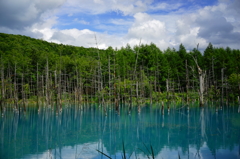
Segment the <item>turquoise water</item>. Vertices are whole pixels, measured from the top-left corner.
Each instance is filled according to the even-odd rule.
[[[141,113],[138,113],[137,108],[133,108],[129,116],[128,110],[121,108],[120,114],[115,113],[114,109],[107,109],[107,117],[102,109],[93,105],[93,107],[82,110],[72,107],[68,107],[63,109],[62,113],[56,115],[56,111],[48,108],[42,109],[38,112],[38,110],[33,108],[29,108],[26,113],[20,112],[21,113],[14,112],[9,108],[0,119],[0,159],[13,159],[17,158],[28,159],[55,159],[94,159],[107,158],[98,152],[98,150],[114,158],[122,158],[123,150],[128,158],[152,158],[151,153],[151,146],[156,159],[166,159],[191,158],[207,158],[228,159],[240,158],[240,114],[237,113],[237,107],[225,107],[217,112],[212,107],[198,108],[192,108],[188,111],[185,106],[181,109],[172,109],[169,113],[166,109],[163,114],[160,108],[147,106],[142,107]]]

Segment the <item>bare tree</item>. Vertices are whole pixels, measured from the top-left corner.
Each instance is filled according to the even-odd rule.
[[[37,100],[37,105],[38,111],[40,107],[39,106],[39,79],[38,66],[38,62],[37,64],[37,77],[36,86]]]
[[[49,71],[48,60],[47,58],[46,69],[46,74],[45,83],[46,81],[45,85],[46,83],[45,90],[46,100],[46,104],[48,107],[50,103],[49,98]]]
[[[201,69],[198,64],[197,59],[196,59],[192,56],[196,65],[198,70],[199,80],[199,94],[200,106],[203,106],[204,104],[204,99],[205,83],[206,71]],[[198,49],[199,43],[197,46],[197,51]]]
[[[24,86],[25,88],[24,81],[24,73],[22,73],[22,81],[21,79],[22,83],[22,102],[24,111],[26,111],[26,107],[25,98],[25,91]]]
[[[189,85],[189,76],[188,69],[187,65],[188,67],[187,61],[186,59],[185,63],[186,73],[186,101],[188,106],[189,104],[189,97],[188,93]]]
[[[17,87],[17,71],[16,73],[17,68],[17,64],[15,62],[14,76],[14,98],[15,110],[17,110],[18,104],[18,100]]]
[[[1,58],[1,88],[2,86],[1,93],[0,105],[3,113],[4,108],[2,107],[4,107],[5,95],[5,89],[4,74],[4,67],[2,59],[2,55]]]

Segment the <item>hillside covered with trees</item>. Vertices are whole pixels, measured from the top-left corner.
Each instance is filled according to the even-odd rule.
[[[116,105],[116,109],[121,103],[134,103],[140,105],[144,103],[155,103],[173,101],[188,103],[191,101],[198,101],[202,93],[205,102],[210,101],[233,102],[237,102],[237,96],[240,96],[240,50],[228,48],[216,48],[210,43],[202,54],[196,47],[188,53],[182,43],[177,50],[170,48],[162,50],[154,44],[141,44],[132,48],[128,45],[119,49],[114,49],[110,47],[104,51],[97,48],[87,48],[51,43],[41,40],[19,35],[12,35],[0,33],[0,101],[2,106],[6,103],[13,103],[16,107],[20,105],[24,107],[29,103],[34,103],[38,105],[56,105],[61,107],[63,103],[69,103],[79,105],[86,103],[112,103]]]

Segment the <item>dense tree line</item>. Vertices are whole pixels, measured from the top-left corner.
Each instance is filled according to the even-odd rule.
[[[1,103],[13,103],[17,107],[20,103],[24,106],[30,102],[47,105],[57,105],[61,107],[62,103],[73,103],[80,105],[87,103],[113,103],[117,106],[121,103],[135,103],[139,105],[143,103],[164,102],[171,101],[188,102],[198,100],[201,91],[199,83],[201,75],[204,83],[202,90],[205,101],[223,101],[221,102],[236,101],[240,93],[240,50],[228,48],[216,48],[210,43],[202,54],[197,47],[190,51],[186,50],[182,43],[176,51],[173,47],[165,50],[161,50],[154,44],[142,44],[132,47],[128,45],[119,49],[115,49],[110,47],[105,50],[94,48],[86,48],[60,44],[51,43],[41,40],[19,35],[12,35],[0,33],[0,91]]]

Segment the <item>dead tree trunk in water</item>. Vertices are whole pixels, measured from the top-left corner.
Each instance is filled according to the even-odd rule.
[[[135,77],[136,82],[136,97],[137,105],[139,105],[139,104],[138,101],[139,103],[138,94],[138,79],[136,77],[137,77],[136,72],[137,64],[138,60],[138,56],[141,44],[141,38],[140,40],[137,52],[136,53],[136,58],[135,63],[133,76]]]
[[[105,114],[106,114],[106,107],[104,103],[104,92],[102,91],[103,89],[103,84],[102,73],[101,60],[99,51],[97,38],[95,34],[96,48],[97,46],[98,60],[98,67],[97,72],[98,80],[97,78],[98,84],[98,97],[99,105],[100,107],[100,102],[102,106],[103,106]]]
[[[212,56],[212,77],[213,81],[212,82],[214,89],[214,93],[217,94],[217,93],[216,90],[217,92],[216,85],[215,77],[214,68],[214,60],[215,60]],[[214,100],[214,97],[213,98]]]
[[[114,53],[114,78],[113,76],[114,82],[114,100],[116,113],[120,114],[119,105],[119,101],[118,100],[119,98],[118,97],[116,84],[117,80],[116,82],[116,53]]]
[[[199,81],[199,88],[200,86],[199,91],[199,98],[200,102],[199,105],[200,107],[204,105],[204,95],[205,81],[206,71],[204,71],[200,68],[196,59],[192,56],[198,69]],[[198,49],[198,44],[197,47]]]
[[[75,101],[75,105],[78,107],[79,107],[81,103],[80,102],[80,91],[79,76],[78,67],[76,66],[75,68],[76,76],[75,91],[75,98],[74,96]]]
[[[16,68],[16,64],[15,62],[14,76],[14,98],[15,110],[17,110],[18,104],[18,100],[17,87],[17,82],[16,75],[17,77]]]
[[[58,94],[58,90],[57,77],[57,72],[55,69],[54,74],[54,79],[55,77],[54,86],[54,94],[56,109],[56,114],[58,114],[59,108]]]
[[[188,106],[189,104],[189,97],[188,93],[189,83],[189,76],[188,73],[189,75],[188,70],[187,64],[188,66],[187,61],[186,59],[185,63],[186,73],[186,101]]]
[[[200,85],[199,91],[200,105],[201,106],[203,106],[204,102],[204,92],[205,80],[204,82],[206,73],[207,72],[203,71],[197,64],[198,69],[199,79],[199,87]]]
[[[37,64],[37,78],[36,82],[37,86],[36,88],[37,98],[37,107],[39,111],[39,80],[38,67],[38,62]]]
[[[22,101],[24,112],[26,112],[26,106],[25,99],[25,95],[24,82],[24,73],[22,73]]]
[[[110,66],[110,55],[108,55],[108,80],[109,94],[109,100],[110,98],[109,102],[111,103],[111,81],[110,83],[111,79],[110,73],[111,75]]]
[[[167,101],[169,104],[169,79],[166,79],[166,84],[167,96]]]
[[[114,91],[115,105],[115,109],[118,114],[119,114],[119,100],[117,90],[115,76],[115,72],[114,75],[114,82],[115,80],[114,85]]]
[[[50,106],[49,97],[49,87],[48,89],[49,85],[49,80],[48,82],[49,76],[49,71],[48,64],[48,60],[47,58],[46,71],[46,77],[45,81],[46,83],[45,90],[46,88],[45,92],[46,98],[46,105],[49,106]]]
[[[1,87],[2,85],[1,94],[1,104],[0,102],[2,111],[3,113],[4,107],[5,96],[5,92],[4,77],[4,66],[2,61],[2,57],[1,60]]]
[[[226,68],[222,68],[221,71],[221,80],[222,84],[221,93],[221,107],[220,107],[221,109],[223,105],[223,101],[224,89],[223,84],[224,86],[224,69]]]
[[[57,88],[59,88],[57,90],[58,94],[57,92],[58,96],[57,95],[58,99],[58,102],[60,110],[61,113],[62,109],[62,88],[61,90],[62,86],[62,83],[61,85],[62,81],[62,73],[60,69],[58,77],[58,84]]]

